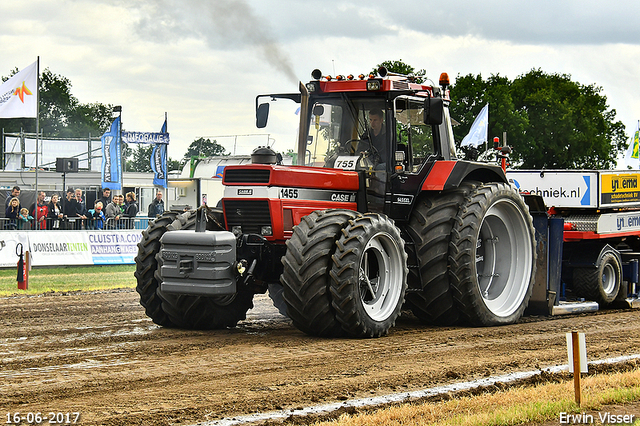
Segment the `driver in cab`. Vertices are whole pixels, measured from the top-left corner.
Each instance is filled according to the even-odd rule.
[[[384,114],[382,110],[377,108],[375,108],[369,111],[369,128],[361,138],[361,140],[358,145],[358,152],[369,151],[369,153],[372,157],[373,162],[377,164],[376,169],[383,169],[387,156],[387,142],[384,121]]]

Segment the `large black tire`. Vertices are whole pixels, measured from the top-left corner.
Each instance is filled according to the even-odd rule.
[[[391,219],[381,214],[369,213],[350,220],[336,244],[337,249],[332,257],[333,265],[330,272],[331,280],[331,294],[336,317],[350,337],[378,337],[386,335],[400,314],[407,286],[407,255],[404,249],[404,243],[399,230]]]
[[[159,254],[161,236],[166,232],[183,229],[195,229],[196,211],[190,211],[178,215],[174,212],[168,212],[151,223],[148,229],[143,232],[143,238],[139,244],[139,253],[136,259],[137,268],[135,274],[138,281],[137,289],[141,296],[141,303],[146,309],[147,313],[157,325],[172,326],[189,329],[216,329],[235,326],[237,322],[246,318],[246,312],[253,307],[253,293],[239,286],[238,291],[235,295],[219,297],[208,297],[179,295],[162,292],[159,285],[161,281],[160,271],[162,260]],[[215,230],[219,229],[214,221],[210,220],[206,223],[209,230]]]
[[[472,325],[487,326],[515,323],[522,316],[531,295],[536,262],[535,238],[532,220],[527,207],[520,195],[510,185],[503,183],[488,183],[474,188],[461,206],[452,231],[450,246],[450,266],[452,295],[462,314]]]
[[[283,296],[287,306],[287,314],[297,328],[308,334],[317,336],[334,337],[342,334],[341,324],[337,321],[332,304],[329,288],[329,270],[331,266],[331,256],[335,249],[335,241],[339,237],[340,231],[349,220],[356,217],[360,214],[351,210],[336,210],[317,211],[303,217],[301,221],[294,229],[292,237],[287,242],[287,251],[282,260],[284,266],[281,282],[284,288]]]
[[[287,312],[286,302],[284,300],[284,288],[281,283],[276,282],[274,283],[268,283],[268,296],[272,301],[273,305],[278,311],[282,316],[288,317]]]
[[[411,288],[420,288],[421,292],[407,292],[405,308],[409,308],[419,319],[429,324],[442,325],[452,325],[459,321],[459,313],[454,301],[450,288],[449,265],[449,247],[451,231],[458,211],[466,196],[475,186],[469,183],[465,183],[457,189],[433,196],[423,195],[417,200],[409,222],[408,230],[414,242],[415,252],[418,263],[418,269],[410,268],[408,278]]]
[[[586,299],[595,301],[603,306],[609,305],[615,301],[621,288],[622,278],[622,268],[618,258],[613,252],[606,252],[603,255],[597,268],[575,268],[573,272],[573,285],[574,291],[578,296]]]
[[[157,295],[158,284],[154,275],[158,267],[156,256],[160,249],[160,239],[167,230],[167,228],[175,219],[178,213],[173,211],[168,211],[154,220],[149,222],[148,228],[142,232],[143,235],[141,240],[138,244],[138,253],[135,258],[136,268],[134,275],[137,281],[136,291],[140,294],[140,304],[145,308],[146,315],[151,318],[153,322],[159,325],[169,327],[175,326],[162,309],[162,301]]]

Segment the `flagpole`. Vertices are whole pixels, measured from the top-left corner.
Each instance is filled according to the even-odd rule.
[[[36,86],[36,129],[35,162],[35,185],[36,201],[35,203],[37,211],[38,187],[38,156],[39,134],[39,56],[37,57]],[[36,217],[36,224],[38,223]]]

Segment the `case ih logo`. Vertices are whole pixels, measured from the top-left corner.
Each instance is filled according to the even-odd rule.
[[[237,195],[252,195],[253,193],[253,189],[238,189],[237,191]]]

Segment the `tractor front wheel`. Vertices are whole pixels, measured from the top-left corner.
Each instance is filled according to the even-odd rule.
[[[352,219],[342,231],[333,259],[333,265],[330,272],[331,280],[331,293],[337,318],[348,335],[355,337],[379,337],[387,334],[399,315],[402,306],[407,285],[407,256],[404,249],[404,242],[397,227],[392,220],[383,215],[370,213]]]

